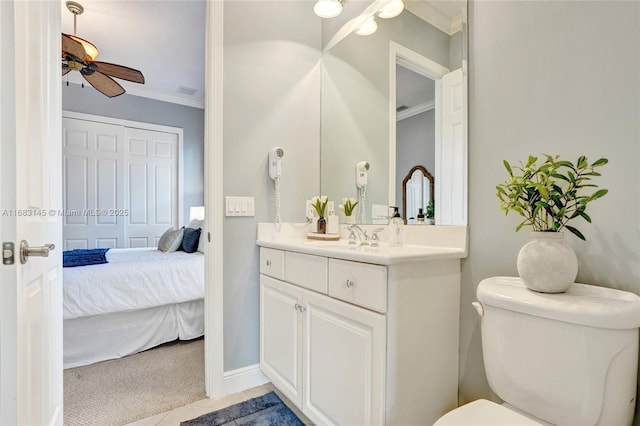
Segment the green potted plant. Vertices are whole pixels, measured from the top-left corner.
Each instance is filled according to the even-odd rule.
[[[434,202],[430,200],[425,209],[425,218],[428,222],[428,223],[432,225],[435,224],[435,217]]]
[[[575,227],[567,224],[571,221],[580,218],[591,223],[591,218],[586,212],[587,205],[607,194],[608,189],[599,189],[591,180],[601,174],[595,170],[609,162],[606,158],[601,158],[590,164],[586,156],[580,156],[575,163],[545,154],[545,160],[538,165],[538,157],[530,155],[527,160],[516,165],[503,161],[509,176],[505,182],[496,186],[500,209],[506,213],[515,212],[524,218],[516,228],[516,232],[528,225],[532,230],[531,241],[523,246],[518,256],[518,271],[522,280],[530,289],[545,292],[562,292],[569,288],[577,274],[577,259],[574,252],[564,241],[564,235],[561,231],[565,229],[585,241],[584,235]]]
[[[325,194],[321,196],[314,196],[311,200],[311,204],[318,215],[317,226],[316,232],[320,234],[326,234],[326,225],[325,212],[328,202],[328,198]]]
[[[353,215],[355,208],[358,204],[358,201],[354,198],[343,197],[342,204],[339,205],[339,209],[345,214],[346,223],[351,224],[355,223],[355,219]]]

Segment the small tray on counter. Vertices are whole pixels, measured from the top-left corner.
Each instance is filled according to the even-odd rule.
[[[337,241],[340,239],[340,235],[337,233],[333,234],[325,233],[327,234],[322,234],[313,232],[309,232],[308,234],[307,232],[307,238],[310,239],[314,240],[333,241]]]

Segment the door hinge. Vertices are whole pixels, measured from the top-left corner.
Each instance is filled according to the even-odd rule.
[[[15,247],[13,242],[3,242],[2,247],[2,254],[3,264],[6,265],[11,265],[15,263]]]

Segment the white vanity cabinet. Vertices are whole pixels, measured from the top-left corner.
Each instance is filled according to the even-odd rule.
[[[383,425],[431,424],[439,417],[457,406],[459,297],[460,265],[458,258],[381,265],[260,247],[260,367],[273,383],[316,424],[357,425]],[[283,259],[283,269],[266,268],[268,262],[274,264],[273,258]]]

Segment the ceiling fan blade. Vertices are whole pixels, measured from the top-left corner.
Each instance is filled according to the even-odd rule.
[[[63,76],[70,72],[71,70],[71,68],[67,66],[66,67],[63,63],[62,68],[62,76]]]
[[[91,62],[97,66],[97,70],[101,72],[110,76],[122,79],[133,82],[138,83],[144,84],[145,80],[143,74],[139,71],[135,69],[120,65],[106,62],[96,61]]]
[[[97,71],[87,75],[83,73],[83,77],[97,90],[109,97],[113,97],[118,96],[126,92],[115,80],[114,80],[108,76]]]
[[[64,56],[65,53],[69,54],[73,56],[81,61],[84,61],[86,54],[83,45],[62,32],[62,51]]]

